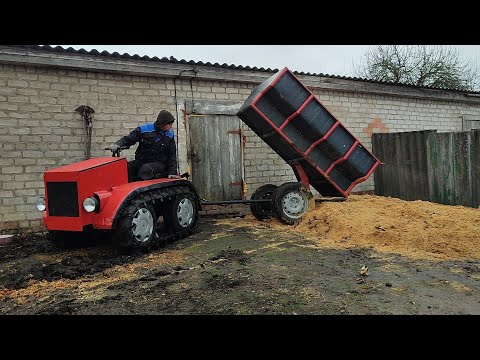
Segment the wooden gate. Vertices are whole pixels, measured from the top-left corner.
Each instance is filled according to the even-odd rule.
[[[200,197],[209,201],[241,200],[243,196],[243,162],[241,142],[242,137],[240,120],[237,116],[221,115],[192,115],[188,116],[189,146],[188,155],[191,171],[191,179],[199,193]]]

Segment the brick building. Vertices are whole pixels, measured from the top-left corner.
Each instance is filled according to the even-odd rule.
[[[190,171],[195,185],[201,192],[209,194],[209,189],[217,189],[214,200],[248,197],[258,186],[268,183],[279,184],[296,180],[291,167],[286,163],[236,117],[236,112],[257,85],[272,75],[278,70],[177,60],[173,58],[152,58],[113,53],[34,46],[0,46],[0,232],[15,230],[33,230],[41,228],[40,213],[34,210],[35,200],[44,192],[42,176],[44,170],[85,159],[87,148],[84,119],[76,109],[83,104],[94,109],[90,150],[91,157],[111,156],[104,148],[141,124],[154,121],[160,109],[167,109],[178,118],[174,128],[177,137],[180,172]],[[480,93],[417,87],[401,84],[376,82],[360,79],[317,74],[294,73],[318,98],[363,144],[371,149],[370,137],[373,132],[393,132],[432,129],[440,131],[459,131],[477,127],[480,119]],[[373,191],[373,176],[367,181],[356,186],[354,192]],[[209,155],[208,159],[195,159],[198,149]],[[124,153],[131,160],[135,146]],[[199,184],[198,173],[206,180]]]

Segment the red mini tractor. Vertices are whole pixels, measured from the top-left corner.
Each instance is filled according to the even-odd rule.
[[[111,239],[122,253],[128,253],[134,250],[146,250],[159,245],[167,239],[185,237],[192,233],[197,224],[199,210],[201,206],[198,194],[192,183],[184,178],[175,179],[164,178],[142,181],[128,182],[127,167],[127,159],[116,154],[112,157],[103,157],[86,160],[45,171],[44,176],[45,196],[38,199],[36,206],[39,211],[43,211],[43,223],[48,230],[51,241],[60,247],[67,247],[89,239],[97,233],[113,235]],[[161,215],[163,219],[163,227],[157,221]]]

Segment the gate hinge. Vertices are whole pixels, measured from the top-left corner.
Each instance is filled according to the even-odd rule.
[[[227,131],[227,134],[236,134],[241,135],[241,129],[237,129],[239,130],[235,130]]]

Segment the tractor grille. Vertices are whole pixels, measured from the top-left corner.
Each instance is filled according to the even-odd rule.
[[[69,217],[79,217],[77,182],[47,182],[46,186],[47,188],[48,212],[50,216]]]

